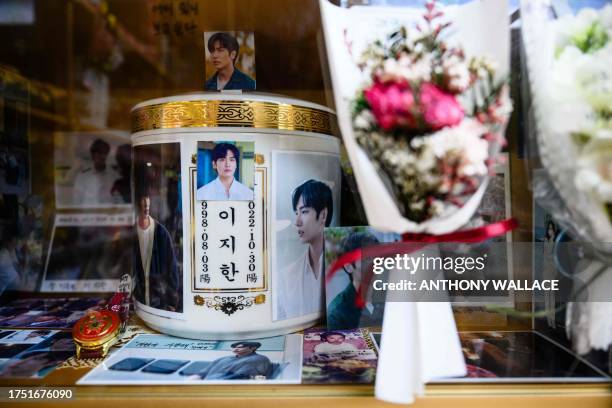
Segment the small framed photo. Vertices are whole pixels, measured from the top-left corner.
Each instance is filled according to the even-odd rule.
[[[254,201],[254,142],[213,142],[199,141],[198,146],[197,173],[197,183],[196,200],[227,201]]]
[[[103,132],[55,132],[54,137],[54,164],[56,209],[75,209],[116,208],[131,209],[132,203],[131,179],[132,157],[132,150],[129,134],[121,131],[107,131]]]
[[[252,91],[256,89],[255,56],[255,46],[254,33],[250,31],[222,31],[220,32],[205,32],[204,36],[206,61],[205,66],[206,81],[204,89],[208,91],[235,90]]]

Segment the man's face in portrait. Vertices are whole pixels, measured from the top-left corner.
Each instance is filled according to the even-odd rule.
[[[329,335],[326,337],[326,341],[331,344],[341,344],[343,343],[345,339],[344,336],[335,334],[331,334],[333,335]]]
[[[142,217],[146,217],[150,215],[150,198],[148,197],[142,197],[139,202],[139,211],[140,209],[139,215]]]
[[[214,67],[218,71],[233,65],[233,60],[236,56],[236,51],[229,52],[227,48],[224,48],[221,42],[215,40],[213,49],[211,52],[211,60]]]
[[[243,345],[237,345],[239,346],[234,347],[232,351],[238,357],[242,357],[247,356],[255,352],[256,348]]]
[[[217,159],[213,164],[213,167],[217,172],[220,178],[233,178],[237,167],[236,159],[233,152],[230,150],[228,150],[225,157]]]
[[[318,237],[322,236],[324,232],[326,216],[327,216],[327,209],[325,208],[321,210],[317,216],[316,208],[305,206],[301,195],[296,206],[296,219],[294,224],[297,229],[298,237],[302,243],[309,243]]]
[[[106,162],[108,155],[108,153],[103,151],[95,150],[91,153],[93,163],[96,170],[101,171],[105,169],[106,167]]]

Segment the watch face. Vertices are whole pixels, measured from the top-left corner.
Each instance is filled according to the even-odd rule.
[[[104,310],[100,311],[94,311],[89,313],[78,321],[73,328],[73,339],[85,347],[94,346],[105,343],[115,337],[119,332],[121,321],[117,313],[109,310]]]

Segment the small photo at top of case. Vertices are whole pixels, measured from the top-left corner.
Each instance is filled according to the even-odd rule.
[[[205,90],[209,91],[236,90],[251,91],[256,89],[255,72],[255,41],[253,32],[245,31],[231,31],[229,32],[205,32],[204,36],[206,61],[205,70],[206,77]]]
[[[156,361],[142,369],[142,372],[161,374],[169,374],[173,373],[183,366],[189,363],[189,360],[156,360]]]
[[[201,141],[198,143],[197,174],[197,185],[196,200],[227,201],[254,201],[254,142],[223,142]]]
[[[155,359],[135,358],[126,358],[109,367],[110,370],[121,371],[136,371],[153,361]]]

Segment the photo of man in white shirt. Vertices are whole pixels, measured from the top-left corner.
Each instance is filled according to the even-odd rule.
[[[235,145],[228,143],[218,143],[212,151],[212,167],[217,174],[217,178],[199,188],[196,193],[196,200],[214,200],[219,201],[223,200],[236,201],[249,201],[254,200],[254,194],[253,190],[236,180],[235,175],[240,158],[240,151]],[[199,160],[198,165],[198,173],[204,170],[200,167],[205,165]]]
[[[293,263],[281,270],[279,281],[279,289],[277,311],[277,319],[286,319],[324,311],[324,263],[323,259],[324,247],[324,228],[330,225],[333,214],[333,201],[331,188],[323,182],[311,179],[303,183],[294,190],[292,196],[292,206],[296,217],[294,223],[299,240],[305,247],[302,255]]]
[[[112,167],[107,164],[107,159],[110,152],[110,144],[101,139],[96,139],[90,146],[91,161],[92,165],[79,170],[75,178],[73,192],[73,202],[79,205],[92,206],[108,204],[114,202],[111,192],[114,182],[120,176]]]

